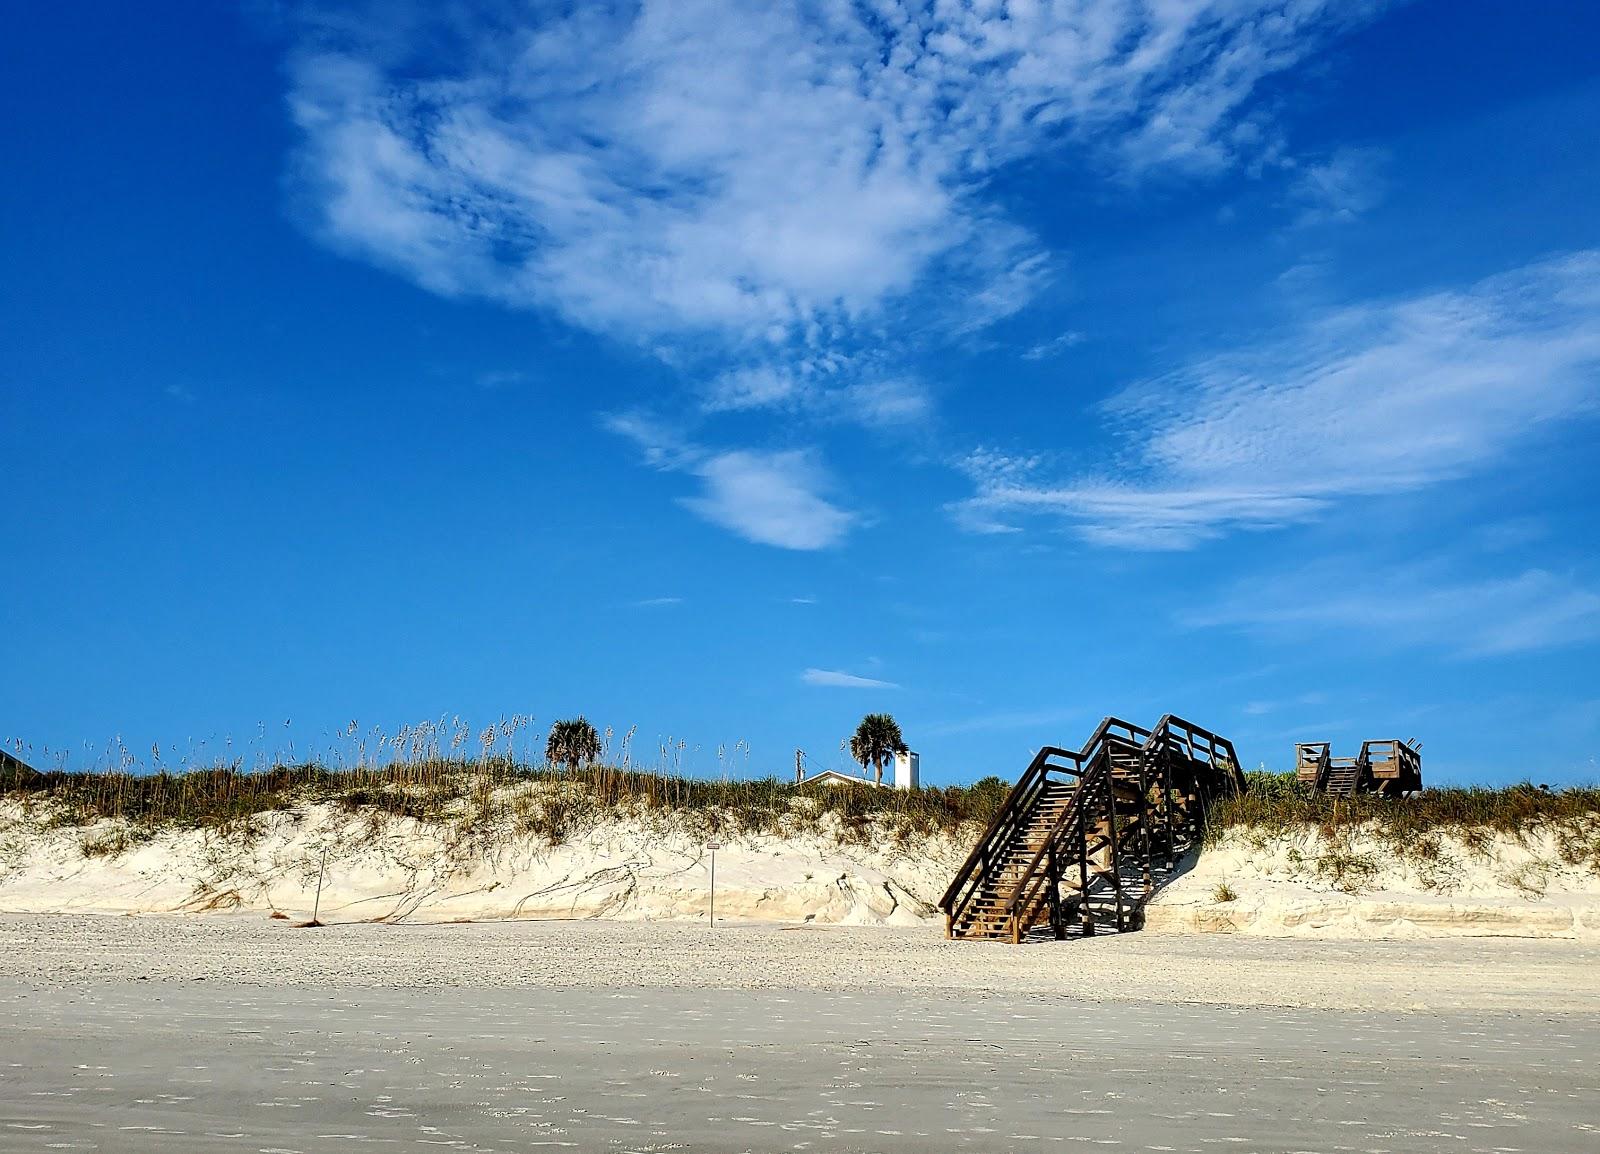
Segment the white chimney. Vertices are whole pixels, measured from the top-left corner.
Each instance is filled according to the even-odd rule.
[[[893,767],[893,787],[901,790],[915,790],[919,788],[919,758],[917,753],[908,750],[895,753]]]

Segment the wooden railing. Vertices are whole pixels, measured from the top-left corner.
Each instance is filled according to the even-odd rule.
[[[1081,775],[1081,759],[1078,753],[1056,747],[1047,746],[1040,749],[978,841],[956,875],[939,904],[951,921],[958,919],[988,873],[992,855],[1004,851],[1043,793],[1053,774],[1074,780]],[[1070,765],[1055,765],[1052,759],[1068,760]]]
[[[960,919],[967,905],[977,894],[993,860],[1003,855],[1021,826],[1025,824],[1053,775],[1070,780],[1080,788],[1084,767],[1102,748],[1108,736],[1122,736],[1132,743],[1149,736],[1148,730],[1113,717],[1105,717],[1083,749],[1076,752],[1048,745],[1039,751],[961,867],[939,903],[950,925]],[[1055,764],[1055,760],[1071,762],[1067,765]]]
[[[962,921],[970,903],[981,893],[996,861],[1003,860],[1038,806],[1054,774],[1070,779],[1075,791],[1018,875],[1010,895],[989,894],[1005,902],[1004,911],[991,911],[992,918],[1002,916],[1014,941],[1029,930],[1041,903],[1050,901],[1065,869],[1076,867],[1080,900],[1087,896],[1089,881],[1089,810],[1103,799],[1113,856],[1117,856],[1117,806],[1113,788],[1119,757],[1135,766],[1142,789],[1160,785],[1167,822],[1168,853],[1174,841],[1169,807],[1166,802],[1172,756],[1210,766],[1229,792],[1243,792],[1247,786],[1234,748],[1229,740],[1169,713],[1149,730],[1114,717],[1105,717],[1081,751],[1047,747],[1038,752],[957,873],[939,904],[952,928]],[[1151,832],[1146,821],[1141,829],[1144,856],[1148,858]],[[1093,820],[1102,820],[1097,808]],[[1140,801],[1142,814],[1148,801]],[[1118,889],[1120,925],[1121,893]]]

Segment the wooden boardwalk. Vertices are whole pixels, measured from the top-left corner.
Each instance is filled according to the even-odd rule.
[[[1392,796],[1402,796],[1422,789],[1420,746],[1414,742],[1395,739],[1367,740],[1356,757],[1332,757],[1329,742],[1309,742],[1296,744],[1296,773],[1301,784],[1337,797],[1350,797],[1363,792]]]
[[[1145,903],[1201,834],[1206,807],[1218,796],[1244,790],[1245,783],[1231,742],[1170,714],[1149,730],[1108,716],[1079,752],[1048,746],[1039,752],[955,877],[941,902],[948,937],[1019,942],[1040,926],[1063,938],[1072,924],[1091,935],[1101,923],[1123,932],[1140,927]]]

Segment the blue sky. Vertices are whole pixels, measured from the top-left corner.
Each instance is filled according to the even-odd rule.
[[[11,5],[3,21],[0,349],[2,736],[91,765],[117,737],[143,761],[324,743],[351,722],[388,729],[439,716],[586,715],[634,738],[646,761],[669,739],[696,772],[720,772],[719,745],[742,772],[787,774],[797,746],[823,767],[863,711],[893,711],[935,783],[1017,773],[1038,744],[1078,744],[1101,715],[1183,714],[1233,737],[1246,763],[1286,767],[1296,739],[1421,738],[1431,781],[1600,779],[1600,514],[1600,210],[1600,15],[1579,4],[1251,2],[936,5],[839,2],[800,5],[323,4]]]

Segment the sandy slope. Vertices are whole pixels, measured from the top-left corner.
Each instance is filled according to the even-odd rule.
[[[1447,835],[1438,836],[1436,857],[1408,863],[1372,837],[1352,833],[1331,844],[1311,829],[1284,838],[1237,830],[1193,861],[1192,868],[1159,895],[1146,912],[1148,930],[1346,938],[1465,936],[1511,936],[1600,940],[1600,875],[1581,865],[1564,864],[1557,842],[1549,833],[1533,833],[1519,839],[1500,835],[1477,849]],[[1238,896],[1223,902],[1224,887]]]
[[[0,806],[0,911],[123,913],[258,911],[304,921],[311,913],[324,849],[328,857],[320,908],[322,920],[435,922],[517,918],[706,919],[710,862],[704,832],[682,817],[616,817],[576,833],[561,847],[502,828],[467,835],[460,827],[323,806],[260,817],[251,835],[171,830],[120,852],[93,852],[118,841],[118,826],[49,829],[37,819]],[[1600,940],[1600,878],[1586,868],[1564,865],[1549,835],[1497,839],[1476,849],[1444,837],[1434,860],[1410,866],[1370,838],[1346,835],[1333,847],[1310,832],[1275,840],[1241,831],[1201,855],[1148,908],[1148,930],[1326,937],[1524,936]],[[836,826],[781,836],[725,837],[717,858],[717,911],[722,918],[785,923],[939,925],[936,903],[978,831],[897,843],[889,837],[842,838]]]
[[[115,839],[112,822],[86,830],[13,826],[0,837],[0,910],[140,913],[245,909],[310,917],[324,848],[328,860],[320,902],[321,919],[434,921],[556,917],[632,919],[706,918],[709,910],[710,857],[703,834],[670,820],[611,819],[559,846],[499,829],[474,840],[457,829],[372,813],[354,816],[330,806],[312,806],[297,816],[269,814],[251,838],[192,830],[167,832],[122,853],[86,856],[83,848]],[[937,899],[970,846],[940,837],[911,844],[842,844],[837,831],[819,833],[728,838],[717,854],[717,914],[728,918],[849,924],[919,924],[934,918]]]

